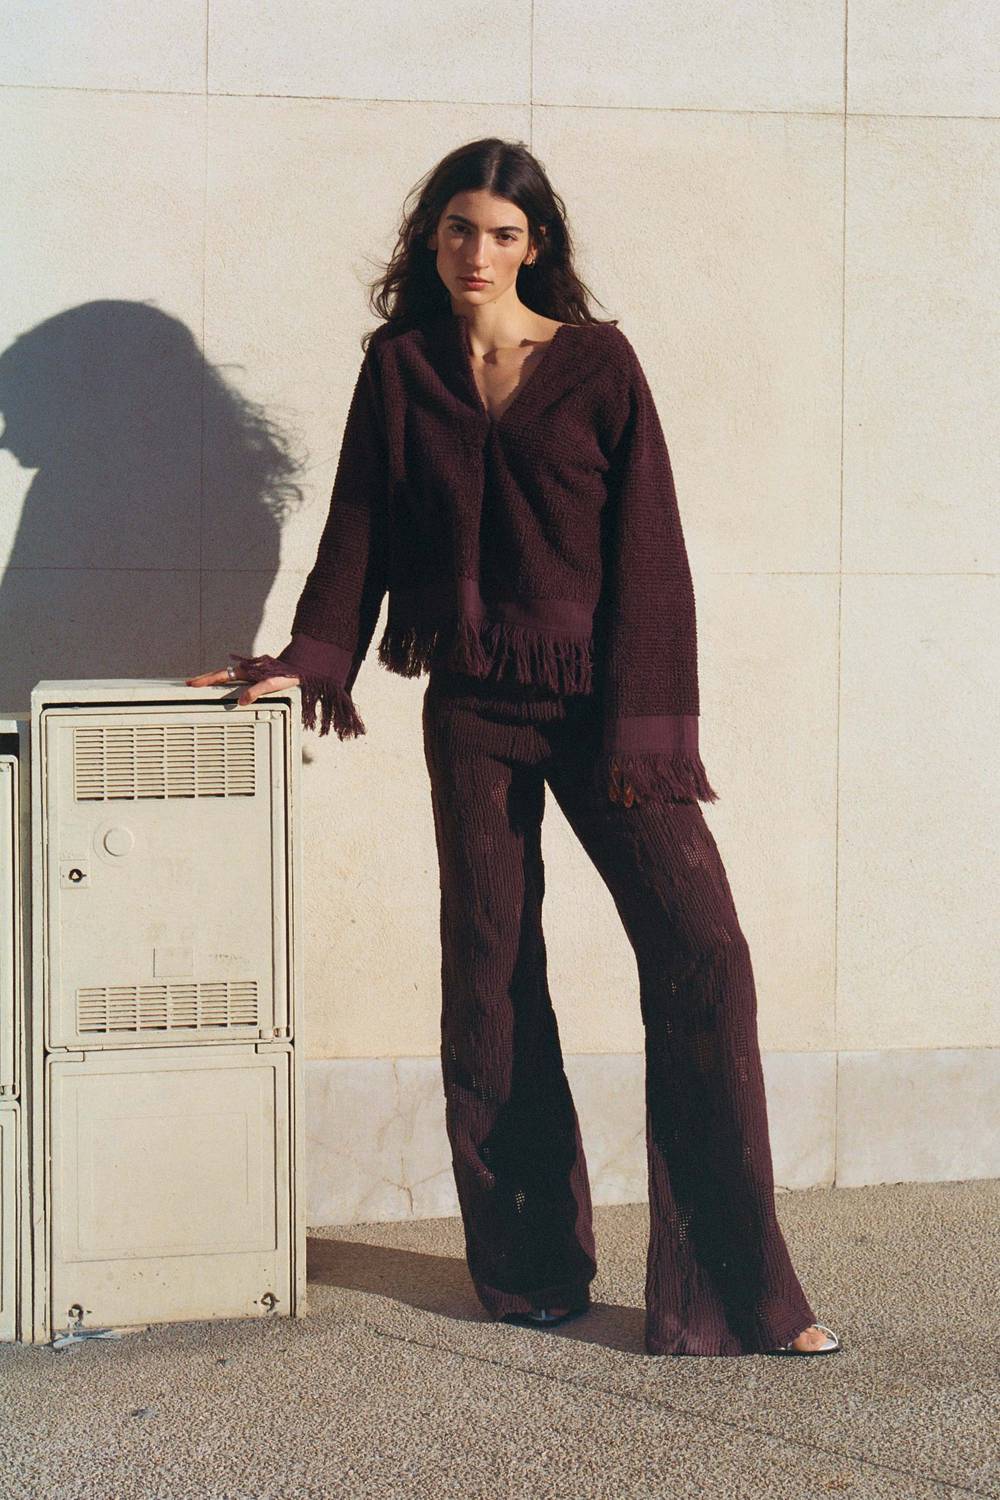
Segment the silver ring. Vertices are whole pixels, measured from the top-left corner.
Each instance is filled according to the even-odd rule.
[[[235,670],[232,664],[227,665],[227,676],[229,681],[233,681],[236,680],[236,675]]]

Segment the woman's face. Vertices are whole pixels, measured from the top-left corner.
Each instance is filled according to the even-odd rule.
[[[530,246],[528,221],[523,211],[510,201],[481,189],[457,194],[450,199],[427,246],[436,252],[436,269],[452,298],[454,310],[459,311],[497,300],[514,288],[520,264],[534,260],[534,249]],[[469,283],[469,277],[479,278],[480,285]]]

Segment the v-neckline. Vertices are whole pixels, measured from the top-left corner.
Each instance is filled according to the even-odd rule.
[[[488,408],[476,381],[472,363],[471,339],[468,319],[459,314],[452,314],[458,326],[458,333],[465,371],[469,385],[484,419],[492,430],[503,424],[538,376],[542,367],[552,352],[564,330],[571,325],[564,323],[559,324],[551,338],[546,343],[528,379],[518,385],[509,401],[499,416],[494,417]]]

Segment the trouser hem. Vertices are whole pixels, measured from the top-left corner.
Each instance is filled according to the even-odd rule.
[[[497,1319],[513,1314],[525,1315],[539,1308],[557,1307],[575,1310],[588,1307],[590,1303],[589,1283],[551,1284],[527,1293],[503,1292],[476,1287],[479,1299],[488,1312]]]

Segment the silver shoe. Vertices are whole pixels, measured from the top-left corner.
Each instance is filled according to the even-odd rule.
[[[544,1308],[534,1308],[527,1312],[518,1314],[508,1314],[501,1320],[513,1322],[527,1321],[535,1325],[550,1326],[556,1325],[581,1315],[589,1309],[589,1304],[574,1307],[564,1312],[556,1313]]]
[[[813,1349],[797,1349],[792,1347],[796,1335],[784,1345],[768,1352],[775,1354],[798,1356],[828,1354],[840,1351],[842,1347],[838,1337],[831,1329],[819,1323],[810,1326],[819,1328],[827,1337],[824,1343]]]

